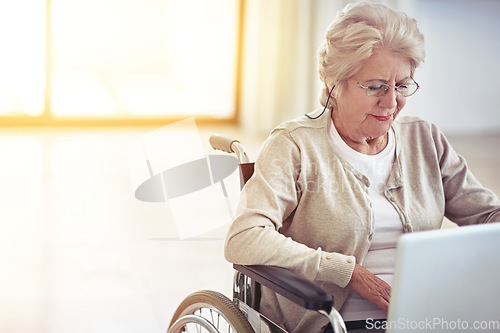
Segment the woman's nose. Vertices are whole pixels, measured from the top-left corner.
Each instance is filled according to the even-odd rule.
[[[384,108],[391,109],[397,106],[397,98],[398,96],[395,89],[391,87],[386,93],[385,95],[381,96],[379,102],[379,106],[383,107]]]

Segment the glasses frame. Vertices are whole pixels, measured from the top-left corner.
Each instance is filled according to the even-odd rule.
[[[390,88],[394,88],[395,91],[398,96],[405,97],[409,97],[413,95],[417,92],[420,87],[418,83],[411,77],[410,78],[413,82],[414,83],[409,83],[404,85],[412,85],[416,86],[416,89],[410,94],[406,95],[406,96],[401,94],[398,90],[399,87],[403,85],[403,84],[396,86],[390,86],[384,83],[382,83],[378,84],[382,87],[385,87],[382,94],[378,95],[370,95],[368,91],[371,85],[365,86],[356,81],[356,83],[359,87],[364,89],[366,93],[369,97],[381,97],[386,95]]]

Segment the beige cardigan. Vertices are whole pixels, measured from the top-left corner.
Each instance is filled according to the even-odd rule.
[[[274,129],[264,145],[256,161],[254,176],[250,179],[242,192],[237,214],[226,239],[225,256],[228,261],[240,264],[261,264],[285,267],[315,282],[333,295],[336,309],[340,309],[350,291],[346,288],[356,262],[361,264],[368,250],[374,229],[373,214],[368,196],[369,180],[340,157],[336,152],[329,134],[331,112],[315,120],[304,117],[285,123]],[[469,171],[463,158],[456,153],[436,126],[417,118],[400,116],[393,125],[396,139],[396,156],[394,165],[384,193],[401,217],[404,232],[410,232],[440,228],[444,216],[461,225],[500,221],[500,203],[494,193],[482,187]],[[265,289],[260,311],[290,332],[319,332],[327,322],[323,316],[303,309]]]

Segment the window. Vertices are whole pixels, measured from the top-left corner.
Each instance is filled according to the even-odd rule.
[[[45,70],[45,43],[46,39],[45,30],[45,5],[42,1],[26,0],[4,2],[0,3],[0,45],[2,49],[0,53],[0,116],[8,115],[13,116],[39,116],[43,113],[44,105]]]
[[[22,122],[29,118],[54,123],[94,121],[92,122],[132,122],[192,116],[222,120],[234,119],[236,114],[237,70],[240,2],[232,0],[49,0],[45,5],[38,0],[19,0],[0,6],[2,28],[0,32],[0,41],[6,51],[0,57],[0,115]]]

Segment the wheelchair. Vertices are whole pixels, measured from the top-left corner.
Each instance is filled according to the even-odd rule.
[[[232,300],[217,291],[205,290],[195,292],[185,298],[178,307],[171,320],[167,333],[192,332],[219,333],[223,332],[252,333],[287,333],[283,329],[274,323],[259,312],[260,292],[262,286],[266,287],[308,310],[313,310],[325,316],[329,319],[333,332],[347,332],[343,319],[333,306],[333,297],[314,283],[280,267],[257,265],[248,266],[234,264],[233,296]],[[240,183],[242,188],[253,173],[254,164],[250,162],[245,148],[236,140],[215,134],[210,137],[210,144],[215,149],[236,155],[239,161]]]

